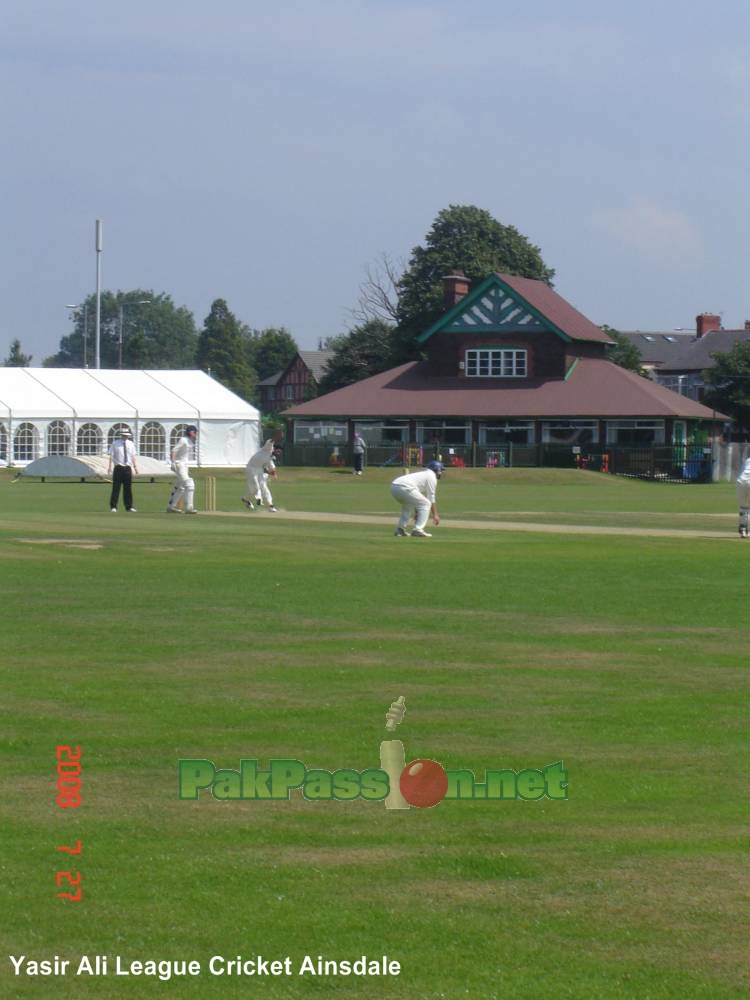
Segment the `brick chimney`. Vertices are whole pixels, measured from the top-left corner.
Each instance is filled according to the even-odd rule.
[[[696,334],[699,339],[709,332],[721,329],[721,319],[719,315],[704,313],[696,316]]]
[[[463,271],[457,269],[451,274],[442,277],[444,296],[444,306],[446,311],[450,309],[460,301],[468,292],[470,288],[470,281],[465,275]]]

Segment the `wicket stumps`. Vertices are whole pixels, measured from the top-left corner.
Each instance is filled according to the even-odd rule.
[[[207,511],[212,512],[216,510],[216,478],[213,476],[208,476],[204,478],[204,510]]]

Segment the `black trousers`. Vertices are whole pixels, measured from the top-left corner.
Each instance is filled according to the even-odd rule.
[[[132,466],[114,465],[112,488],[110,503],[110,508],[117,508],[121,487],[122,487],[125,505],[127,511],[133,506],[132,483]]]

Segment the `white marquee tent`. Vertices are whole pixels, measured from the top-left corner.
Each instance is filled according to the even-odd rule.
[[[159,462],[168,462],[169,451],[189,423],[199,428],[195,464],[208,467],[244,466],[250,455],[260,447],[260,412],[206,374],[197,370],[109,370],[0,367],[0,463],[24,468],[37,459],[59,456],[84,459],[105,456],[115,435],[125,426],[132,432],[139,456]]]

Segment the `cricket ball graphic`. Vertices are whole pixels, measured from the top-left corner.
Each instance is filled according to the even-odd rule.
[[[448,776],[440,763],[430,759],[417,759],[406,765],[400,775],[400,790],[403,797],[410,805],[419,808],[430,808],[442,801],[448,790]]]

